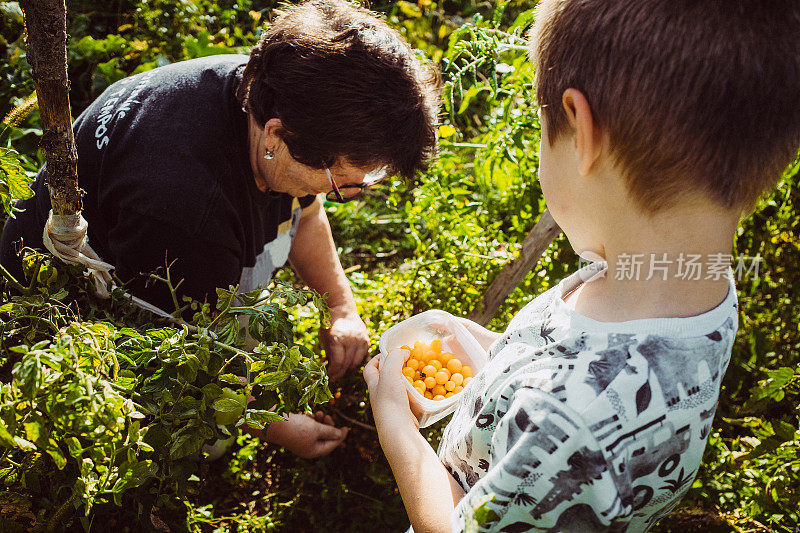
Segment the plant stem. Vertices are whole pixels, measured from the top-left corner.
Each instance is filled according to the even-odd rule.
[[[2,277],[6,279],[7,283],[12,286],[16,290],[24,294],[29,294],[29,290],[17,281],[3,265],[0,265],[0,274],[2,274]]]
[[[377,433],[376,427],[369,424],[364,423],[349,417],[343,413],[338,408],[334,407],[333,409],[336,414],[350,423],[371,431]]]
[[[56,512],[51,518],[48,522],[47,527],[47,532],[52,532],[56,531],[58,525],[63,519],[67,513],[70,506],[74,504],[75,501],[78,500],[78,494],[73,493],[59,508]]]

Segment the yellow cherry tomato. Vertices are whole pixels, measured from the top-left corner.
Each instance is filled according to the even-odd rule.
[[[424,383],[424,384],[427,389],[433,389],[436,385],[436,380],[433,376],[429,376],[425,378]]]
[[[448,371],[449,369],[451,373],[456,373],[461,371],[463,366],[460,360],[455,358],[451,358],[447,363],[447,365]]]
[[[424,392],[425,387],[426,389],[425,383],[421,380],[414,380],[412,384],[414,387],[415,388],[422,388]]]
[[[447,392],[444,387],[443,385],[439,385],[437,384],[431,391],[434,396],[437,395],[443,395]]]
[[[452,396],[455,394],[452,392],[448,392],[445,394],[445,398],[447,398]]]
[[[449,380],[444,383],[445,390],[450,391],[450,392],[454,390],[456,386],[454,382]]]
[[[440,394],[438,395],[434,395],[432,399],[436,401],[440,401],[445,399],[445,396]]]
[[[422,368],[421,373],[427,376],[435,376],[435,375],[438,370],[435,366],[429,364]]]
[[[437,384],[443,385],[444,384],[448,381],[450,377],[448,372],[444,370],[441,370],[436,373],[435,377]]]
[[[468,366],[464,366],[461,370],[462,375],[466,378],[471,378],[473,374],[472,368]]]
[[[464,386],[458,385],[454,388],[453,393],[456,394],[462,391]]]
[[[411,350],[410,351],[410,357],[414,359],[420,360],[423,356],[423,351],[415,347]]]
[[[402,369],[402,371],[403,375],[409,378],[413,378],[415,370],[412,368],[407,366]]]
[[[437,371],[441,370],[443,367],[442,363],[437,359],[433,359],[429,361],[429,365],[435,367]]]
[[[446,365],[454,356],[452,353],[448,352],[442,352],[439,357],[442,362],[442,363]]]
[[[438,353],[442,351],[442,344],[441,340],[437,339],[434,339],[430,344],[430,349]]]
[[[472,378],[470,377],[466,377],[463,382],[463,386],[465,386],[470,382]]]
[[[464,376],[460,373],[456,372],[452,374],[450,379],[453,381],[456,386],[461,385],[463,385],[462,384],[464,380]]]
[[[429,391],[425,391],[424,393],[424,397],[428,399],[433,399],[433,396],[431,392]]]
[[[411,368],[415,370],[419,367],[420,363],[418,360],[412,357],[406,361],[406,366]]]
[[[423,382],[418,381],[414,383],[414,389],[418,392],[416,393],[420,394],[422,397],[426,391],[424,384],[421,383]]]

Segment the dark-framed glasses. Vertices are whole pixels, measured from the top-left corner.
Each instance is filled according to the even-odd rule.
[[[344,185],[340,187],[336,184],[329,169],[324,167],[326,173],[333,190],[326,194],[326,200],[330,202],[339,203],[344,203],[355,199],[361,196],[364,189],[373,185],[379,182],[385,178],[387,173],[385,166],[365,174],[363,182],[359,184]]]

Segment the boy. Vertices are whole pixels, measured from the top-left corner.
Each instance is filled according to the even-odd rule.
[[[488,362],[465,388],[436,454],[418,432],[406,396],[401,371],[405,350],[392,351],[379,369],[377,357],[364,368],[377,427],[414,531],[462,531],[484,496],[494,495],[483,531],[645,531],[676,506],[691,484],[700,465],[738,323],[736,294],[729,263],[738,219],[777,178],[796,153],[800,139],[800,7],[796,1],[754,2],[650,0],[544,0],[539,6],[531,44],[542,123],[539,177],[546,203],[575,250],[584,257],[604,259],[601,269],[583,268],[522,308],[502,335],[470,326],[488,352]]]

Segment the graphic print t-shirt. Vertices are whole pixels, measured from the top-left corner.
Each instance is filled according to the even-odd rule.
[[[179,291],[200,300],[215,301],[215,288],[240,283],[242,292],[267,283],[276,269],[286,262],[302,208],[312,203],[314,196],[297,199],[285,194],[262,193],[255,185],[248,154],[247,117],[233,94],[248,56],[222,55],[171,64],[127,78],[110,86],[74,123],[79,159],[79,185],[85,190],[83,214],[89,224],[89,243],[103,259],[115,265],[120,278],[132,281],[131,292],[169,311],[173,308],[169,294],[161,283],[146,287],[147,274],[170,263],[172,280],[185,279]],[[4,236],[3,264],[14,262],[8,242],[23,237],[25,245],[42,248],[41,233],[50,208],[45,179],[46,170],[41,171],[35,186],[36,197],[19,205],[26,210],[10,220]]]
[[[678,503],[695,478],[715,413],[722,376],[727,368],[738,322],[736,293],[732,275],[727,299],[709,312],[689,318],[648,319],[619,322],[597,322],[575,312],[561,298],[591,276],[585,268],[533,300],[515,316],[502,337],[489,348],[489,360],[468,385],[442,438],[438,453],[444,465],[467,493],[451,516],[452,531],[462,531],[483,497],[495,496],[486,507],[495,512],[479,531],[532,532],[646,531]]]

